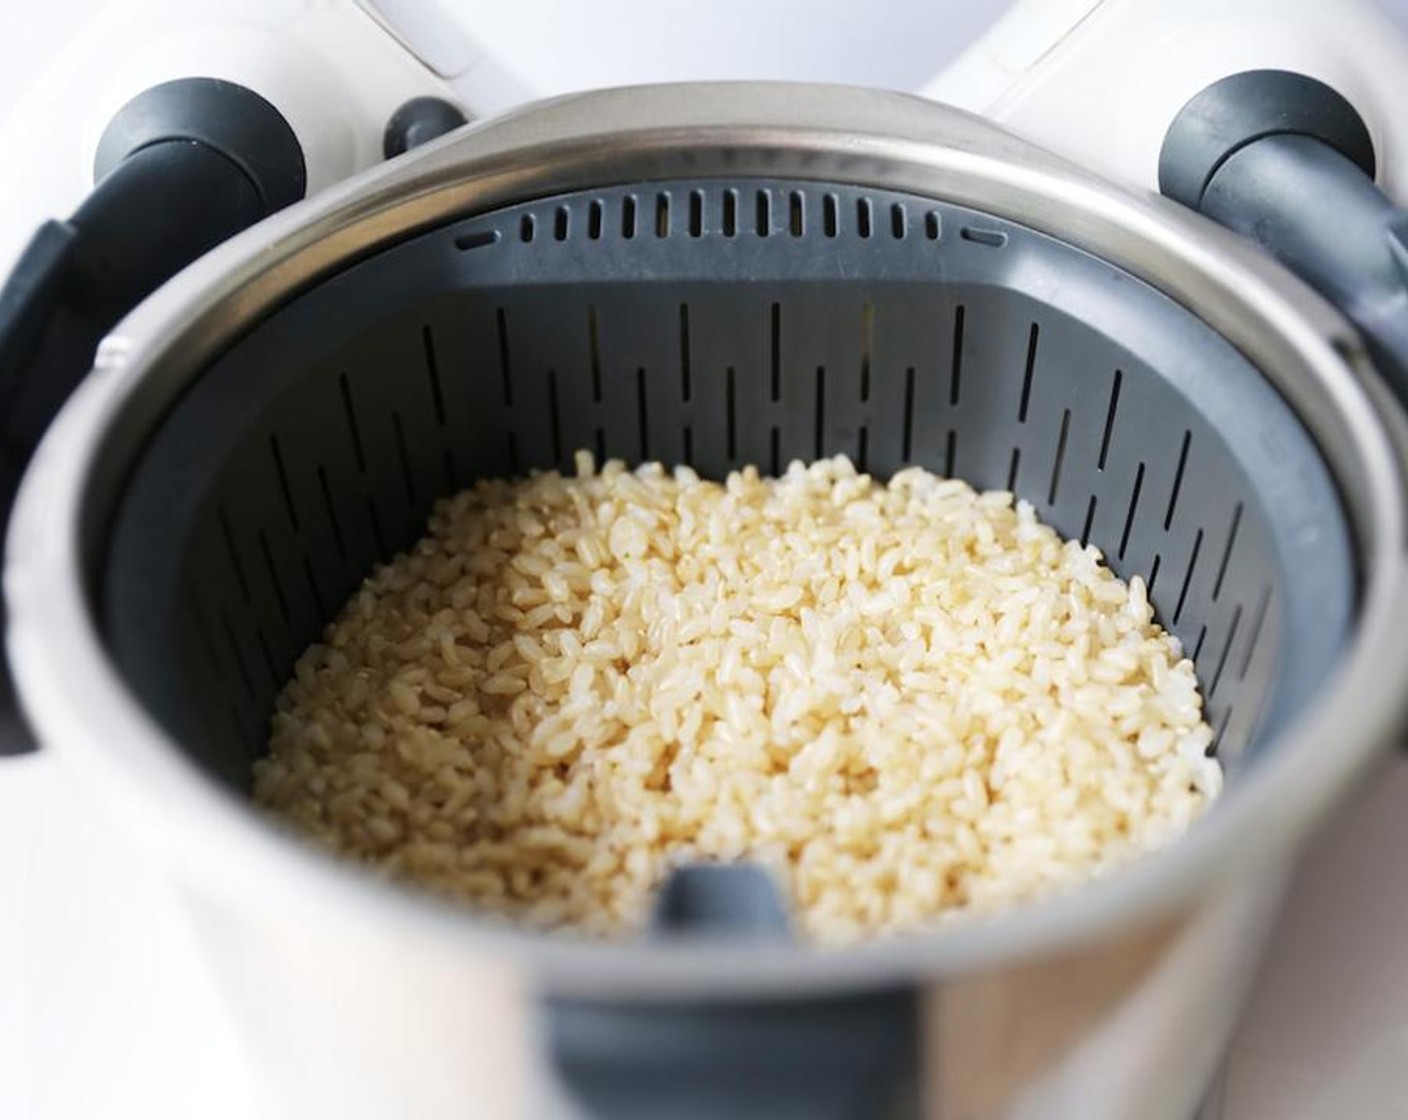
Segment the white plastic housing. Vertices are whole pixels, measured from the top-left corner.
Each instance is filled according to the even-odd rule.
[[[70,214],[93,186],[93,156],[99,136],[117,109],[142,90],[169,79],[194,76],[222,78],[246,85],[275,105],[289,122],[304,149],[310,194],[382,160],[382,132],[393,109],[414,95],[437,94],[457,100],[451,89],[350,0],[116,0],[106,5],[57,58],[0,129],[0,161],[16,171],[0,176],[0,276],[4,274],[41,221]]]
[[[985,115],[1024,136],[1107,176],[1156,190],[1158,154],[1168,126],[1180,108],[1205,87],[1227,75],[1253,69],[1287,69],[1318,78],[1344,95],[1364,117],[1374,141],[1380,186],[1399,201],[1408,198],[1408,120],[1403,111],[1404,75],[1408,73],[1408,39],[1372,0],[1181,0],[1177,3],[1146,0],[1020,0],[986,35],[921,91],[926,95]]]

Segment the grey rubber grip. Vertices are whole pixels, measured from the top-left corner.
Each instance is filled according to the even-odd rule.
[[[574,1103],[594,1120],[719,1120],[904,1120],[918,1116],[917,996],[905,990],[823,999],[628,1006],[556,1000],[549,1004],[550,1044],[558,1075]]]
[[[135,305],[198,256],[304,193],[303,156],[290,128],[271,105],[244,87],[208,79],[186,79],[147,89],[118,111],[99,142],[95,170],[97,186],[67,222],[51,221],[40,227],[0,290],[0,524],[7,523],[12,500],[32,453],[67,397],[88,374],[100,339]],[[9,681],[0,681],[0,755],[20,752],[30,745],[9,696]]]
[[[1408,213],[1393,205],[1355,164],[1327,144],[1306,136],[1280,135],[1259,140],[1230,156],[1211,179],[1200,206],[1201,212],[1257,242],[1338,306],[1361,331],[1376,365],[1402,402],[1408,404],[1408,279],[1404,266]]]
[[[1352,105],[1334,89],[1307,76],[1278,71],[1251,71],[1223,78],[1191,99],[1171,124],[1159,159],[1161,191],[1254,241],[1335,303],[1363,334],[1377,367],[1402,401],[1408,404],[1408,213],[1394,205],[1374,184],[1375,158],[1367,127]]]

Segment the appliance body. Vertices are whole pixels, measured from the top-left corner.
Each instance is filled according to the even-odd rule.
[[[1378,184],[1397,200],[1408,190],[1408,129],[1397,110],[1399,76],[1408,64],[1408,42],[1373,0],[1246,0],[1154,6],[1137,0],[1025,0],[944,6],[900,5],[877,21],[846,6],[715,4],[708,18],[665,4],[642,5],[608,24],[570,4],[547,5],[530,35],[521,33],[516,14],[448,0],[210,0],[197,6],[174,0],[110,0],[56,58],[26,98],[0,124],[0,153],[26,173],[0,179],[0,269],[6,272],[39,222],[74,208],[92,187],[94,154],[101,133],[118,108],[146,87],[195,75],[237,82],[267,98],[283,113],[304,147],[310,195],[383,159],[383,130],[397,107],[414,96],[443,96],[477,119],[538,99],[601,85],[674,79],[780,77],[897,86],[980,114],[1090,169],[1135,186],[1156,188],[1159,145],[1176,112],[1197,92],[1226,74],[1271,66],[1321,79],[1350,99],[1367,123],[1379,157]],[[939,73],[923,73],[922,57],[949,57],[952,38],[979,37]],[[672,27],[688,25],[693,29],[660,47]]]
[[[305,149],[310,201],[204,258],[117,330],[35,466],[11,541],[10,599],[27,604],[10,647],[43,738],[116,819],[173,871],[274,1107],[305,1117],[512,1115],[526,1111],[570,1112],[544,1063],[535,997],[623,989],[648,1002],[693,976],[717,987],[722,961],[699,969],[671,953],[598,957],[584,973],[571,946],[524,955],[507,939],[466,936],[455,914],[365,884],[238,825],[225,798],[162,754],[159,730],[138,714],[100,658],[72,550],[93,527],[47,522],[50,500],[85,484],[77,468],[113,447],[84,447],[105,413],[137,392],[131,373],[164,347],[177,323],[197,318],[221,338],[239,330],[221,301],[276,261],[309,279],[387,232],[377,219],[395,198],[402,232],[502,198],[552,193],[562,175],[658,178],[666,171],[670,125],[712,129],[712,151],[752,152],[759,170],[820,174],[807,153],[837,143],[893,181],[1061,231],[1176,295],[1213,282],[1228,284],[1226,319],[1215,324],[1266,363],[1304,359],[1337,370],[1360,347],[1341,319],[1231,238],[1112,193],[1098,180],[979,125],[883,96],[748,89],[604,97],[503,120],[342,186],[345,177],[379,164],[385,120],[412,95],[442,95],[477,116],[516,104],[538,90],[462,38],[426,34],[406,13],[334,3],[230,4],[222,32],[212,33],[209,12],[150,0],[148,22],[116,4],[60,64],[33,104],[47,104],[100,54],[123,59],[88,90],[71,134],[37,111],[18,114],[0,145],[30,152],[64,134],[84,137],[74,149],[0,185],[6,212],[36,220],[84,195],[100,129],[129,96],[159,81],[200,73],[253,87],[282,111]],[[1187,1116],[1230,1028],[1299,839],[1361,767],[1311,755],[1271,773],[1236,823],[1218,822],[1112,890],[1054,905],[1005,941],[976,930],[936,953],[921,945],[863,953],[841,969],[822,956],[798,966],[762,957],[725,983],[780,993],[920,979],[927,1105],[934,1116]],[[1318,74],[1357,98],[1382,153],[1379,181],[1392,191],[1403,181],[1380,79],[1406,56],[1365,5],[1337,12],[1331,33],[1314,5],[1245,4],[1238,51],[1169,75],[1157,112],[1118,143],[1091,143],[1095,57],[1114,67],[1142,24],[1133,4],[1108,0],[1037,17],[1031,3],[933,88],[1118,178],[1152,186],[1159,138],[1179,106],[1210,80],[1255,59]],[[1400,715],[1379,697],[1343,693],[1295,736],[1305,744],[1343,718],[1364,717],[1366,743],[1389,739]],[[81,635],[60,657],[98,686],[81,710],[65,702],[44,675],[62,671],[53,634]],[[1408,610],[1402,586],[1385,585],[1366,607],[1369,648]],[[1366,492],[1392,491],[1402,446],[1367,440]],[[1346,79],[1342,51],[1317,52],[1315,45],[1371,35],[1375,62]],[[1231,829],[1242,828],[1236,863],[1212,875],[1205,854]],[[1280,325],[1277,336],[1253,337],[1239,318],[1248,306]],[[1372,562],[1393,569],[1402,543],[1389,525]],[[1367,371],[1355,386],[1337,382],[1393,411]],[[1385,659],[1374,678],[1387,689],[1400,667]],[[178,377],[179,353],[150,376]],[[457,42],[458,55],[437,55],[428,45]],[[1244,827],[1260,804],[1266,828]]]
[[[984,37],[918,91],[923,95],[979,113],[1111,179],[1156,188],[1161,144],[1174,117],[1200,90],[1229,75],[1257,69],[1288,70],[1321,80],[1350,100],[1367,125],[1378,157],[1377,184],[1399,201],[1408,189],[1408,134],[1397,110],[1402,70],[1408,62],[1408,40],[1377,3],[1258,0],[1191,0],[1174,5],[1105,0],[1023,0],[1009,9]]]
[[[472,118],[482,118],[542,98],[599,86],[663,80],[772,78],[843,81],[910,89],[931,76],[937,51],[945,58],[982,27],[1004,0],[964,5],[962,12],[908,2],[882,22],[848,4],[781,3],[761,6],[741,0],[721,0],[703,14],[691,5],[631,3],[612,18],[572,3],[538,5],[533,12],[447,0],[207,0],[197,6],[177,0],[107,0],[47,67],[40,81],[0,119],[0,151],[25,173],[0,178],[0,273],[6,272],[39,222],[77,207],[93,185],[93,159],[99,138],[117,109],[144,89],[176,78],[209,77],[242,84],[272,102],[287,119],[305,150],[309,196],[383,160],[383,133],[394,110],[413,97],[436,96],[450,100]]]
[[[783,997],[918,982],[930,1101],[937,1114],[1030,1115],[1128,1115],[1155,1098],[1171,1117],[1187,1113],[1226,1036],[1296,841],[1359,771],[1353,757],[1314,749],[1345,719],[1357,720],[1360,765],[1398,726],[1394,620],[1402,617],[1402,448],[1375,418],[1373,373],[1344,364],[1359,344],[1339,317],[1245,244],[1155,200],[1143,202],[972,119],[901,97],[822,88],[688,86],[572,99],[460,134],[263,223],[199,261],[120,326],[35,459],[12,531],[6,591],[13,610],[11,654],[40,733],[120,820],[170,863],[276,1098],[295,1115],[503,1115],[544,1105],[534,1089],[551,1085],[531,996],[651,999],[730,994]],[[1106,881],[1006,920],[839,954],[698,947],[590,947],[476,929],[450,910],[373,885],[269,833],[168,749],[107,662],[86,605],[85,545],[102,523],[101,497],[142,443],[141,425],[106,425],[116,411],[152,420],[192,368],[288,291],[387,240],[508,199],[541,197],[587,182],[656,180],[689,172],[851,177],[942,198],[1055,232],[1209,311],[1218,329],[1269,371],[1353,476],[1346,494],[1374,579],[1344,675],[1357,677],[1295,726],[1255,781],[1178,845]],[[60,681],[82,679],[85,703],[74,706]],[[1325,391],[1341,397],[1338,419],[1326,414]],[[54,512],[89,509],[77,522]],[[1309,365],[1324,381],[1293,375]]]

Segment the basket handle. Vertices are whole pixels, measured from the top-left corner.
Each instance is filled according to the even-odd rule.
[[[1369,131],[1353,106],[1329,85],[1303,75],[1275,69],[1237,73],[1214,83],[1192,98],[1175,117],[1162,146],[1159,171],[1161,192],[1256,242],[1337,306],[1359,329],[1377,369],[1402,403],[1408,407],[1408,212],[1396,206],[1375,186],[1375,154]]]
[[[214,246],[304,194],[303,151],[284,118],[265,99],[233,83],[193,77],[152,87],[122,107],[102,134],[95,163],[96,187],[68,221],[49,220],[36,232],[0,291],[0,525],[6,524],[23,474],[45,430],[69,395],[89,373],[99,342],[128,311],[174,274]],[[0,668],[0,755],[23,752],[32,746],[17,715],[8,673]]]
[[[805,998],[728,999],[638,1003],[553,999],[547,1005],[548,1042],[557,1078],[581,1115],[597,1120],[704,1120],[722,1116],[737,1120],[890,1120],[918,1116],[918,994],[911,988]],[[667,879],[657,898],[652,937],[664,940],[709,935],[711,939],[787,942],[789,919],[773,882],[761,868],[748,864],[702,865],[682,866]]]

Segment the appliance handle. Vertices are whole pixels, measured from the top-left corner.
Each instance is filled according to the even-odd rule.
[[[896,1120],[919,1115],[918,1041],[919,996],[912,988],[827,998],[628,1006],[554,1000],[548,1007],[549,1038],[557,1076],[581,1115],[596,1120],[710,1120],[719,1116],[737,1120]]]
[[[1180,109],[1162,144],[1159,173],[1163,193],[1255,242],[1335,304],[1360,331],[1376,368],[1402,404],[1408,408],[1408,211],[1394,205],[1375,185],[1376,155],[1369,131],[1351,103],[1324,82],[1287,71],[1261,70],[1231,75],[1208,86]]]
[[[65,400],[90,371],[99,342],[124,315],[161,284],[212,247],[304,194],[303,153],[286,121],[270,103],[241,85],[196,77],[154,86],[127,103],[113,118],[99,143],[95,163],[96,188],[67,221],[46,221],[34,235],[0,291],[0,525],[6,524],[21,477],[43,434]],[[0,754],[17,754],[31,745],[18,719],[8,673],[0,669]]]
[[[1408,210],[1398,207],[1375,185],[1376,157],[1369,131],[1351,103],[1325,83],[1288,71],[1262,70],[1229,75],[1202,90],[1178,112],[1165,137],[1160,155],[1159,180],[1161,192],[1255,242],[1336,305],[1359,330],[1374,367],[1399,403],[1408,409]]]

